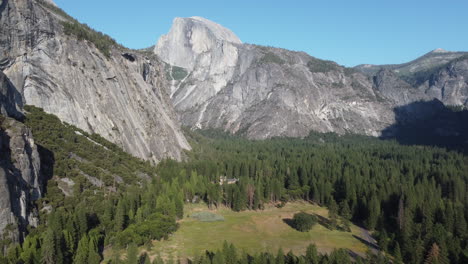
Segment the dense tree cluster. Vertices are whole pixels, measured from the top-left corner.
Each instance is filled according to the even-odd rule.
[[[132,244],[141,245],[155,239],[165,238],[177,229],[176,219],[183,216],[183,204],[182,193],[177,183],[157,178],[155,168],[149,163],[136,158],[126,153],[118,147],[97,135],[91,135],[73,126],[61,122],[58,118],[32,106],[26,106],[27,114],[24,122],[32,131],[41,156],[43,172],[49,179],[47,186],[47,195],[38,201],[41,223],[37,229],[31,229],[21,246],[0,241],[5,258],[0,256],[0,263],[100,263],[104,246],[126,247]],[[67,188],[63,183],[63,178],[74,182],[72,189],[67,191],[73,195],[66,196],[62,190]],[[90,183],[89,176],[100,182]]]
[[[79,40],[85,40],[90,42],[108,58],[110,57],[112,47],[121,47],[113,38],[107,35],[93,29],[86,24],[82,24],[72,17],[65,12],[60,8],[43,0],[38,0],[39,3],[44,7],[58,15],[62,16],[65,19],[62,23],[65,34],[75,36]]]
[[[74,35],[79,40],[86,40],[94,44],[96,48],[102,52],[106,57],[110,57],[111,48],[118,45],[115,40],[108,36],[100,32],[94,30],[85,24],[82,24],[76,21],[71,22],[63,22],[62,24],[64,29],[64,33],[68,35]]]
[[[292,223],[293,227],[302,232],[306,232],[310,230],[317,222],[317,217],[314,215],[309,214],[304,212],[300,212],[293,215]]]
[[[21,246],[11,246],[5,250],[1,263],[99,263],[104,247],[127,248],[128,259],[138,259],[138,246],[149,244],[151,240],[165,238],[177,229],[176,220],[183,217],[184,204],[202,200],[212,207],[223,205],[236,210],[261,210],[265,203],[275,203],[279,206],[291,200],[306,200],[329,208],[329,228],[349,229],[351,221],[374,231],[382,251],[393,256],[395,262],[414,263],[468,263],[467,229],[468,197],[468,158],[462,154],[438,148],[415,146],[402,146],[394,142],[359,136],[339,136],[332,134],[312,134],[304,139],[277,138],[263,141],[252,141],[214,131],[186,131],[194,148],[183,163],[165,159],[155,168],[148,163],[130,156],[114,145],[97,135],[90,135],[34,107],[27,107],[26,123],[32,130],[51,179],[47,187],[47,196],[38,203],[41,214],[41,225],[31,231]],[[277,257],[267,253],[260,253],[255,256],[238,254],[233,263],[347,263],[350,254],[343,250],[338,250],[327,256],[321,256],[317,262],[306,261],[306,257],[279,252]],[[228,253],[223,250],[198,257],[194,263],[222,263]],[[58,183],[65,178],[75,181],[73,195],[65,196]],[[367,261],[374,263],[387,263],[383,257],[368,256]],[[92,184],[84,174],[102,180],[103,185]],[[146,263],[148,258],[142,255],[141,262]],[[114,257],[114,263],[119,261],[120,257]]]
[[[183,164],[168,161],[159,166],[160,171],[182,171],[188,180],[184,184],[184,197],[189,201],[194,196],[201,196],[212,206],[222,204],[230,207],[234,210],[261,209],[264,203],[303,199],[330,207],[331,228],[339,226],[349,230],[350,220],[375,232],[383,250],[391,254],[399,254],[406,263],[421,263],[435,242],[441,251],[452,263],[466,263],[468,255],[467,230],[468,196],[467,188],[468,178],[468,158],[460,153],[437,148],[421,146],[402,146],[394,142],[359,136],[339,136],[332,134],[311,134],[307,139],[288,139],[280,138],[262,141],[252,141],[223,134],[216,131],[201,131],[201,135],[192,133],[191,138],[197,143],[190,162]],[[220,176],[240,179],[236,184],[217,184]]]
[[[320,254],[314,244],[308,246],[304,255],[297,255],[290,251],[286,253],[280,248],[275,255],[269,252],[259,252],[252,255],[238,250],[234,245],[230,244],[225,241],[220,249],[215,252],[207,251],[203,254],[188,260],[188,263],[197,264],[349,264],[353,263],[360,264],[388,264],[392,263],[390,259],[380,254],[376,255],[368,254],[365,258],[358,256],[354,256],[354,262],[351,260],[349,252],[343,249],[338,249],[333,251],[329,254]],[[144,253],[138,258],[133,253],[128,253],[131,258],[128,257],[124,260],[112,260],[112,264],[128,263],[128,264],[151,263],[148,256]],[[153,264],[169,264],[180,263],[172,258],[165,260],[158,256],[153,260]]]

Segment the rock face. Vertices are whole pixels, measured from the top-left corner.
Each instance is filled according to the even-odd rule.
[[[173,103],[177,109],[188,110],[196,106],[199,102],[204,102],[219,92],[222,88],[226,87],[228,81],[234,77],[235,72],[238,62],[239,52],[237,46],[242,43],[237,36],[229,30],[224,28],[220,25],[200,17],[193,17],[189,18],[175,18],[173,26],[168,34],[161,37],[154,50],[157,55],[163,60],[171,65],[183,68],[190,72],[190,75],[180,76],[179,83],[174,76],[174,69],[169,69],[172,80],[170,92]]]
[[[155,162],[167,157],[182,159],[183,150],[190,147],[181,131],[165,88],[168,84],[165,77],[164,64],[154,56],[117,47],[111,48],[109,56],[105,55],[92,43],[64,33],[63,21],[68,22],[71,18],[47,4],[32,0],[4,1],[0,8],[0,68],[23,99],[22,103],[34,105],[42,108],[47,112],[57,115],[61,120],[72,124],[88,132],[96,133],[121,146],[128,152],[138,157]]]
[[[425,79],[421,78],[416,86],[420,91],[425,93],[428,97],[436,98],[448,105],[463,105],[468,109],[468,56],[465,55],[446,64],[442,67],[437,68],[433,73],[428,75]]]
[[[376,66],[371,66],[375,68],[381,67],[376,74],[368,73],[370,76],[374,75],[375,87],[380,91],[388,98],[398,105],[413,102],[419,100],[425,100],[438,99],[446,105],[455,105],[468,107],[468,53],[456,52],[452,52],[437,50],[429,53],[418,59],[408,63],[400,65],[393,65],[394,70],[389,69],[388,65]],[[409,72],[412,68],[414,71]],[[361,69],[359,65],[357,68]]]
[[[187,75],[182,78],[174,79],[171,89],[171,98],[183,124],[191,127],[206,128],[220,128],[234,133],[239,131],[251,138],[265,138],[275,136],[305,136],[312,130],[323,132],[336,132],[340,133],[351,132],[377,136],[382,129],[393,121],[391,107],[379,101],[380,93],[374,90],[372,81],[365,75],[342,67],[332,62],[319,60],[304,53],[273,48],[242,44],[237,37],[218,38],[206,20],[195,20],[191,18],[176,18],[170,32],[159,40],[155,50],[156,54],[169,63],[186,69]],[[184,57],[188,61],[173,59],[183,53],[196,55]],[[193,37],[202,34],[193,32],[204,32],[203,38]],[[198,46],[206,47],[200,52],[196,52]],[[212,43],[212,45],[204,45],[200,43]]]
[[[30,131],[21,123],[13,119],[0,116],[0,218],[0,234],[4,234],[17,242],[23,237],[28,225],[37,226],[38,222],[38,213],[33,202],[41,197],[42,193],[43,180],[40,173],[40,160],[38,152]]]
[[[22,98],[21,94],[17,91],[5,75],[0,70],[0,114],[4,116],[9,116],[17,118],[21,118]]]
[[[435,67],[441,66],[450,62],[453,60],[468,54],[467,52],[452,52],[448,51],[438,48],[412,61],[405,63],[401,64],[381,65],[377,65],[365,64],[356,66],[355,68],[363,72],[370,74],[376,74],[379,70],[383,69],[392,70],[400,75],[404,75],[408,76],[415,73],[423,71],[432,69]]]
[[[438,99],[447,104],[466,104],[466,60],[463,53],[453,53],[440,50],[436,50],[410,63],[383,67],[375,66],[360,66],[354,69],[344,68],[333,62],[320,60],[303,53],[268,47],[244,44],[227,29],[222,29],[219,25],[205,19],[195,18],[176,18],[170,32],[159,39],[154,52],[166,62],[177,67],[175,71],[173,67],[168,69],[172,82],[170,92],[172,101],[182,123],[193,128],[218,128],[234,133],[239,133],[251,138],[261,139],[276,136],[305,136],[312,130],[323,132],[354,133],[377,136],[394,123],[396,107],[416,101]]]

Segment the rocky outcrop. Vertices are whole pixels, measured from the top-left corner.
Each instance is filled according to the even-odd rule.
[[[368,74],[374,75],[382,69],[390,70],[395,71],[398,75],[405,76],[409,76],[418,72],[425,71],[441,66],[445,65],[453,60],[461,57],[468,54],[467,52],[452,52],[448,51],[438,48],[412,61],[406,63],[400,64],[380,65],[364,64],[356,66],[355,69]]]
[[[4,1],[0,10],[0,56],[1,68],[23,99],[23,103],[41,107],[47,112],[57,115],[61,120],[74,125],[88,132],[100,134],[105,138],[121,146],[128,152],[138,157],[155,162],[167,157],[182,159],[183,149],[191,149],[181,130],[165,88],[168,84],[165,77],[164,66],[155,56],[114,46],[110,47],[109,54],[104,54],[92,41],[78,40],[73,34],[65,35],[63,22],[76,23],[61,11],[41,1],[27,0]],[[80,30],[89,30],[84,27]]]
[[[392,125],[395,121],[397,107],[417,101],[429,101],[436,98],[447,104],[466,104],[466,68],[463,52],[451,53],[439,49],[407,64],[378,66],[370,65],[357,67],[353,69],[343,67],[333,62],[321,60],[303,53],[268,47],[244,44],[230,31],[210,21],[193,18],[176,18],[170,32],[159,39],[154,52],[166,62],[174,66],[168,67],[168,72],[172,82],[169,92],[182,124],[194,128],[218,128],[234,133],[239,133],[252,138],[266,138],[276,136],[290,136],[299,137],[307,135],[311,129],[320,132],[353,133],[377,136],[386,128]]]
[[[0,70],[0,114],[4,116],[9,116],[14,117],[20,119],[22,116],[21,110],[22,106],[22,96],[15,88],[4,74]]]
[[[422,92],[423,92],[429,97],[438,99],[447,105],[463,105],[468,109],[468,55],[454,60],[447,64],[435,70],[430,74],[426,75],[426,77],[420,81],[421,83],[417,88]]]
[[[394,105],[404,105],[418,100],[429,99],[429,96],[426,96],[423,91],[419,90],[412,86],[407,82],[401,79],[394,71],[386,69],[381,69],[373,78],[375,87],[380,93],[384,97]]]
[[[21,123],[13,119],[0,116],[0,212],[0,233],[5,237],[9,237],[18,243],[25,234],[27,225],[37,226],[38,222],[38,212],[33,202],[42,197],[43,180],[40,173],[40,160],[38,152],[30,131]]]
[[[437,49],[421,57],[410,62],[398,65],[361,65],[354,68],[374,77],[376,88],[393,100],[399,105],[420,100],[425,100],[438,99],[446,105],[463,105],[468,108],[468,52],[453,52]]]
[[[234,76],[238,61],[239,53],[237,45],[242,43],[237,36],[229,30],[224,28],[220,25],[200,17],[193,17],[189,18],[175,18],[173,27],[169,33],[161,37],[154,49],[155,53],[163,60],[171,65],[186,69],[190,73],[178,81],[171,73],[172,80],[170,93],[174,106],[179,110],[188,110],[194,107],[201,102],[205,102],[225,87]],[[174,69],[168,70],[172,73]]]
[[[314,58],[304,53],[253,45],[241,44],[237,37],[221,38],[206,21],[192,18],[176,18],[170,32],[159,40],[155,50],[156,54],[168,63],[185,68],[188,73],[183,79],[172,79],[171,98],[183,124],[187,126],[201,128],[219,128],[235,133],[241,133],[251,138],[265,138],[275,136],[306,136],[311,129],[322,132],[357,133],[377,136],[382,129],[393,122],[391,107],[379,101],[380,94],[373,89],[373,84],[367,76],[340,66],[335,63]],[[181,54],[193,54],[184,57],[185,61],[173,59]],[[199,45],[204,47],[201,52],[197,52]]]

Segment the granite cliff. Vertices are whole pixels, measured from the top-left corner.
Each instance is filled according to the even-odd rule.
[[[107,37],[82,25],[59,9],[50,1],[20,0],[4,0],[0,6],[0,68],[7,77],[21,99],[19,104],[28,104],[43,108],[47,112],[57,115],[61,120],[74,125],[90,133],[96,133],[121,146],[127,151],[135,156],[155,162],[167,157],[182,159],[183,149],[191,149],[182,133],[165,88],[167,84],[164,71],[164,64],[153,55],[126,49],[116,44],[106,45]]]
[[[34,202],[42,196],[43,188],[43,180],[40,171],[40,158],[30,130],[21,123],[11,118],[0,116],[0,222],[0,235],[13,241],[20,241],[24,236],[28,225],[36,226],[38,223],[38,213]]]
[[[176,18],[168,34],[161,37],[153,51],[172,67],[166,68],[172,82],[168,91],[182,124],[194,128],[216,128],[258,139],[276,136],[290,136],[299,137],[307,135],[311,130],[322,132],[351,133],[379,136],[383,130],[395,123],[395,111],[396,107],[420,100],[429,101],[435,98],[446,104],[455,105],[467,105],[466,69],[468,61],[463,53],[454,53],[437,50],[407,64],[378,67],[369,65],[352,68],[343,67],[333,62],[315,58],[303,52],[297,52],[276,48],[244,44],[229,30],[213,22],[198,17]]]

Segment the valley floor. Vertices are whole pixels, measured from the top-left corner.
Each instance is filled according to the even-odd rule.
[[[325,253],[331,252],[335,248],[344,248],[362,256],[368,249],[365,243],[367,232],[352,224],[350,232],[329,229],[319,221],[309,232],[300,232],[294,229],[286,223],[296,213],[302,211],[322,216],[322,221],[326,221],[328,210],[318,206],[303,202],[288,203],[284,208],[277,208],[272,205],[267,205],[264,211],[251,211],[235,212],[227,208],[221,208],[214,210],[210,210],[204,205],[185,205],[185,218],[179,222],[180,229],[165,241],[154,241],[152,247],[147,253],[153,258],[159,255],[164,259],[173,258],[179,258],[183,259],[202,254],[205,250],[214,251],[221,248],[224,241],[232,243],[240,250],[253,254],[266,251],[276,254],[280,246],[286,254],[290,249],[296,254],[304,254],[308,245],[314,243],[320,252]],[[202,222],[189,217],[193,212],[210,211],[223,216],[226,220],[217,222]],[[143,246],[142,251],[149,250]]]

